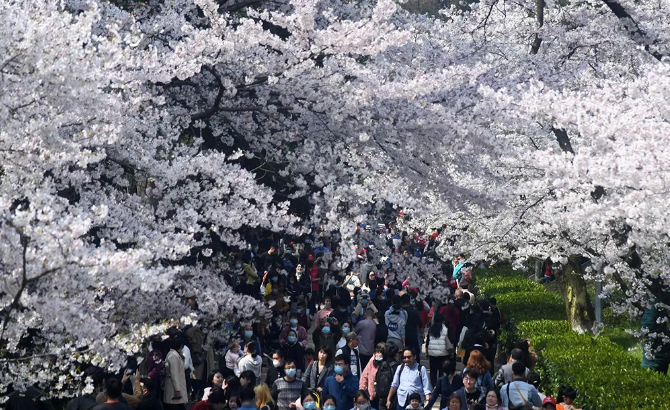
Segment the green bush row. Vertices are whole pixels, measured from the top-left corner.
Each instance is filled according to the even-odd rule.
[[[670,390],[670,378],[661,374],[641,368],[638,360],[626,350],[613,343],[606,337],[594,337],[572,331],[566,318],[565,308],[560,295],[546,292],[543,286],[533,282],[522,273],[513,273],[508,269],[488,269],[477,274],[477,284],[481,293],[487,296],[495,296],[506,317],[506,322],[503,326],[500,342],[505,349],[509,349],[512,344],[521,337],[529,338],[540,357],[536,370],[542,377],[545,391],[555,396],[560,386],[569,384],[578,391],[577,405],[589,410],[602,409],[651,409],[670,408],[667,395]]]

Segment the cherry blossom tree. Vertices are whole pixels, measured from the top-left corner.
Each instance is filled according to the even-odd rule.
[[[222,1],[206,0],[142,1],[20,0],[0,4],[0,150],[1,160],[0,231],[2,242],[0,388],[46,380],[56,382],[54,395],[72,395],[84,362],[116,369],[150,336],[165,331],[168,319],[193,320],[181,298],[197,291],[205,308],[194,320],[237,320],[267,315],[266,307],[253,299],[233,294],[218,274],[227,267],[214,261],[230,246],[245,246],[242,232],[249,227],[300,234],[319,225],[341,232],[344,262],[356,259],[356,226],[370,203],[388,201],[411,211],[418,230],[447,225],[462,237],[461,245],[478,255],[523,259],[551,255],[587,255],[612,286],[627,292],[630,309],[649,291],[667,307],[666,218],[661,210],[667,126],[667,5],[629,2],[512,2],[490,0],[444,11],[440,18],[410,14],[392,1]],[[397,259],[398,274],[437,275],[422,266],[404,267]]]

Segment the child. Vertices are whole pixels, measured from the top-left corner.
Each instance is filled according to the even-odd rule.
[[[315,353],[313,348],[307,348],[306,350],[305,348],[306,364],[305,368],[307,368],[314,360]]]
[[[228,342],[229,351],[225,355],[226,372],[230,372],[228,375],[238,374],[235,372],[239,372],[238,365],[243,356],[240,350],[240,346],[238,342],[232,340]]]
[[[423,405],[421,402],[421,398],[420,394],[416,393],[412,393],[408,398],[410,402],[410,403],[406,408],[406,410],[423,410]]]

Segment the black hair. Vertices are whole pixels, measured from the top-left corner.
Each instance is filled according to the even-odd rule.
[[[340,354],[335,357],[335,361],[342,361],[346,364],[344,365],[350,365],[350,356],[348,355]]]
[[[412,356],[416,357],[417,355],[416,349],[413,347],[406,347],[403,349],[403,353],[405,351],[410,351],[412,355]]]
[[[490,305],[494,306],[497,305],[497,299],[494,297],[490,297],[488,300]]]
[[[207,399],[210,404],[221,404],[226,402],[226,395],[224,391],[220,389],[216,389],[218,390],[213,391],[208,395],[208,399]]]
[[[245,388],[240,392],[239,396],[240,400],[242,403],[247,402],[253,402],[255,398],[255,394],[253,390],[250,388]]]
[[[526,368],[525,364],[519,361],[517,361],[512,364],[512,371],[514,376],[524,376],[525,374]]]
[[[463,378],[468,377],[472,378],[477,379],[479,375],[478,374],[476,370],[472,368],[466,368],[463,372],[462,376]]]
[[[436,313],[433,318],[434,322],[430,329],[430,335],[434,338],[439,338],[440,335],[442,330],[444,320],[444,316],[440,313]]]
[[[421,397],[419,393],[414,392],[408,396],[408,400],[416,400],[421,401]]]
[[[558,397],[557,395],[558,400],[557,401],[558,403],[563,402],[566,397],[569,398],[573,400],[576,398],[577,394],[576,390],[570,386],[561,386],[561,388],[559,388]]]
[[[453,374],[456,370],[456,362],[453,360],[448,359],[443,362],[442,369],[443,373],[448,376]]]
[[[297,367],[295,360],[289,359],[284,362],[284,367],[286,367],[288,365],[293,365]]]
[[[315,353],[314,349],[310,347],[306,348],[304,353],[305,353],[306,357],[308,355],[314,355]]]
[[[151,378],[145,377],[147,378],[141,378],[140,381],[144,386],[144,387],[147,391],[151,392],[154,390],[155,384],[154,386],[154,382]]]
[[[360,396],[364,397],[369,403],[370,399],[369,395],[367,391],[362,389],[358,389],[360,390],[357,390],[354,396],[354,399],[355,403],[358,399]]]
[[[513,349],[512,350],[510,356],[516,361],[522,361],[523,359],[523,352],[521,349],[515,348]]]
[[[177,350],[181,349],[184,345],[184,339],[181,335],[177,335],[172,339],[171,348],[175,350]]]
[[[468,410],[486,410],[486,406],[485,404],[477,403],[472,403],[469,408]]]
[[[256,355],[257,351],[257,347],[255,342],[251,342],[246,345],[246,347],[247,351],[253,355]]]
[[[279,357],[279,358],[284,359],[285,357],[284,353],[280,350],[277,350],[272,353],[275,354]]]
[[[226,407],[230,408],[230,403],[232,402],[236,402],[239,409],[240,406],[241,408],[241,402],[239,397],[237,396],[231,396],[228,400],[228,406]]]
[[[241,373],[239,377],[239,378],[248,380],[249,382],[246,387],[246,389],[253,389],[254,386],[255,388],[256,381],[256,377],[254,372],[250,370],[246,370],[242,372]],[[244,401],[243,397],[240,399]]]
[[[387,358],[395,359],[395,358],[399,351],[399,348],[393,343],[388,343],[386,347],[386,352]]]
[[[322,398],[321,404],[322,408],[324,406],[326,401],[331,400],[335,403],[336,407],[337,405],[337,400],[334,396],[330,395],[324,395]]]
[[[531,372],[528,376],[528,382],[536,387],[540,384],[541,380],[541,376],[537,373],[535,372]]]
[[[317,391],[313,390],[307,390],[301,397],[301,402],[304,403],[304,399],[309,396],[310,396],[318,403],[320,403],[320,399],[319,394]]]
[[[241,389],[241,385],[240,381],[238,377],[234,375],[228,376],[225,380],[227,387],[226,391],[236,391]]]
[[[404,305],[409,305],[410,303],[410,299],[411,299],[409,294],[405,293],[401,296],[401,304]]]
[[[122,392],[122,386],[120,381],[117,378],[113,377],[105,380],[105,387],[108,398],[113,399],[117,399],[121,396]]]
[[[331,349],[327,346],[323,345],[319,350],[319,352],[323,351],[327,356],[326,361],[327,363],[331,361],[332,357],[332,353]]]

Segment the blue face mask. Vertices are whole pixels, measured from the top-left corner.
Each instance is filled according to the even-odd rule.
[[[303,313],[302,312],[302,309],[296,309],[296,313],[299,314]]]
[[[286,376],[291,377],[295,377],[297,370],[295,369],[286,369]]]
[[[410,299],[410,303],[411,305],[415,305],[416,301],[416,299]]]
[[[328,327],[323,327],[322,329],[322,333],[326,334],[330,333],[330,328]]]
[[[298,324],[298,320],[296,319],[291,319],[290,322],[290,324],[295,326],[296,325]]]
[[[342,330],[343,334],[344,332],[345,334],[350,332],[351,330],[351,329],[347,327],[343,327]]]
[[[324,408],[324,410],[336,410],[336,406],[332,405],[326,405]]]
[[[278,277],[273,277],[271,278],[272,282],[276,282],[278,281]]]
[[[383,360],[383,356],[378,356],[380,357],[375,356],[375,360],[377,361],[381,361]]]
[[[245,337],[249,338],[253,336],[253,331],[245,331],[244,334]]]
[[[304,409],[308,410],[312,410],[316,409],[316,402],[314,401],[310,401],[312,402],[307,402],[302,404]]]
[[[286,250],[286,254],[290,255],[292,252],[291,250]]]
[[[297,339],[295,336],[288,336],[288,338],[287,338],[289,343],[295,343]]]
[[[341,366],[337,365],[333,367],[336,374],[341,375],[343,374],[344,370],[345,369]]]
[[[364,300],[360,300],[362,301],[360,302],[362,306],[367,306],[368,302],[368,300],[366,299],[362,299]]]
[[[370,404],[366,404],[362,405],[359,404],[356,406],[358,410],[368,410],[370,406],[368,405]]]

